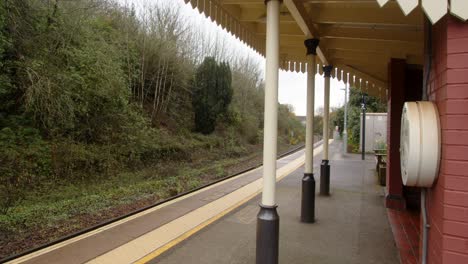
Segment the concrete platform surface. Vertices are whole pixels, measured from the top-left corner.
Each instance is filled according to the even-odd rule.
[[[377,184],[373,169],[375,165],[371,154],[366,161],[360,161],[360,155],[341,155],[341,141],[336,141],[330,146],[331,182],[331,196],[327,197],[316,196],[316,223],[304,224],[299,221],[301,189],[301,179],[303,175],[303,167],[298,169],[277,184],[277,192],[278,212],[280,216],[280,263],[288,264],[323,263],[380,263],[384,264],[399,263],[398,254],[387,217],[383,202],[383,190]],[[255,263],[256,219],[260,197],[259,195],[253,199],[151,261],[148,263],[169,264],[191,263],[198,264]],[[319,184],[320,154],[315,161],[315,178],[317,182],[317,195]]]

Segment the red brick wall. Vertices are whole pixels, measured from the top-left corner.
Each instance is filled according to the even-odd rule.
[[[439,176],[435,185],[429,190],[427,203],[430,225],[428,263],[468,263],[468,23],[463,23],[452,17],[448,16],[436,24],[433,29],[433,60],[430,81],[430,100],[436,102],[439,111],[442,131],[442,153]]]

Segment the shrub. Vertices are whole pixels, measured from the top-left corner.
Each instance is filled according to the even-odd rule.
[[[8,209],[22,199],[26,192],[40,184],[41,180],[45,180],[49,175],[51,171],[51,167],[50,150],[48,144],[42,140],[37,130],[32,128],[14,128],[7,127],[0,130],[0,213],[6,214]]]
[[[54,142],[52,154],[54,171],[55,175],[61,179],[69,181],[80,180],[97,180],[99,177],[108,176],[122,166],[117,159],[116,154],[113,150],[112,146],[104,146],[75,142],[67,140]]]

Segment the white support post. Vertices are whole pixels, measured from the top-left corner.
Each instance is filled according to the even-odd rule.
[[[256,264],[278,264],[279,238],[279,217],[276,210],[275,190],[276,182],[277,135],[278,97],[279,54],[279,22],[280,0],[266,0],[267,15],[266,24],[266,47],[265,90],[264,136],[263,159],[263,187],[262,198],[260,206],[260,211],[257,216]]]
[[[324,105],[323,128],[323,158],[321,166],[320,185],[320,195],[327,196],[330,194],[330,176],[329,153],[328,154],[329,146],[329,108],[330,86],[330,82],[331,72],[334,68],[330,65],[323,67],[325,81],[324,94]]]
[[[307,105],[306,128],[306,138],[305,161],[305,167],[304,176],[302,180],[301,216],[301,221],[307,223],[311,223],[315,222],[315,190],[316,182],[315,184],[313,159],[314,139],[313,131],[314,126],[313,122],[314,116],[315,84],[317,50],[319,43],[319,39],[307,39],[304,43],[307,49],[308,64],[307,71]]]
[[[275,206],[276,165],[277,151],[277,126],[278,104],[278,92],[279,58],[279,12],[280,0],[271,0],[267,2],[267,24],[266,47],[266,64],[265,93],[264,132],[263,165],[263,177],[264,183],[262,197],[262,204],[268,206]]]
[[[307,101],[306,126],[305,163],[305,173],[313,173],[313,153],[314,137],[313,133],[314,127],[313,121],[314,117],[315,84],[316,64],[316,54],[309,54],[308,57],[307,77]]]
[[[328,160],[329,158],[329,143],[329,116],[330,84],[330,72],[325,69],[324,68],[325,75],[324,79],[325,83],[324,92],[324,106],[323,127],[323,142],[324,146],[323,150],[323,160]],[[328,66],[327,66],[323,68],[330,67]]]

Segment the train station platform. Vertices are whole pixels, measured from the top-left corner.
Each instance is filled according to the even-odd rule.
[[[262,168],[258,168],[173,200],[93,231],[19,258],[8,263],[32,263],[36,264],[71,263],[113,263],[152,263],[171,264],[190,263],[199,264],[255,263],[256,218],[262,185]],[[331,195],[327,197],[316,196],[316,223],[306,224],[299,221],[300,214],[301,180],[303,175],[304,149],[277,160],[277,188],[278,210],[280,218],[280,263],[390,263],[399,263],[397,250],[384,206],[383,189],[377,185],[377,180],[374,174],[375,163],[371,154],[365,162],[360,160],[360,155],[343,155],[341,141],[333,141],[330,146],[331,178]],[[319,170],[322,148],[321,144],[316,144],[314,151],[315,167],[315,177],[319,187]]]
[[[351,154],[341,155],[341,142],[337,141],[330,145],[331,161],[331,196],[327,197],[316,196],[316,222],[312,224],[300,223],[301,179],[303,175],[303,167],[296,170],[277,183],[278,213],[280,217],[280,237],[279,262],[291,264],[318,263],[382,263],[399,263],[399,259],[384,205],[384,195],[382,187],[378,186],[374,173],[375,161],[371,155],[363,162],[360,155]],[[256,197],[204,229],[160,255],[150,260],[151,256],[146,259],[152,264],[174,264],[185,263],[214,264],[255,263],[256,221],[260,196]],[[315,155],[315,177],[319,187],[319,166],[322,155]]]

